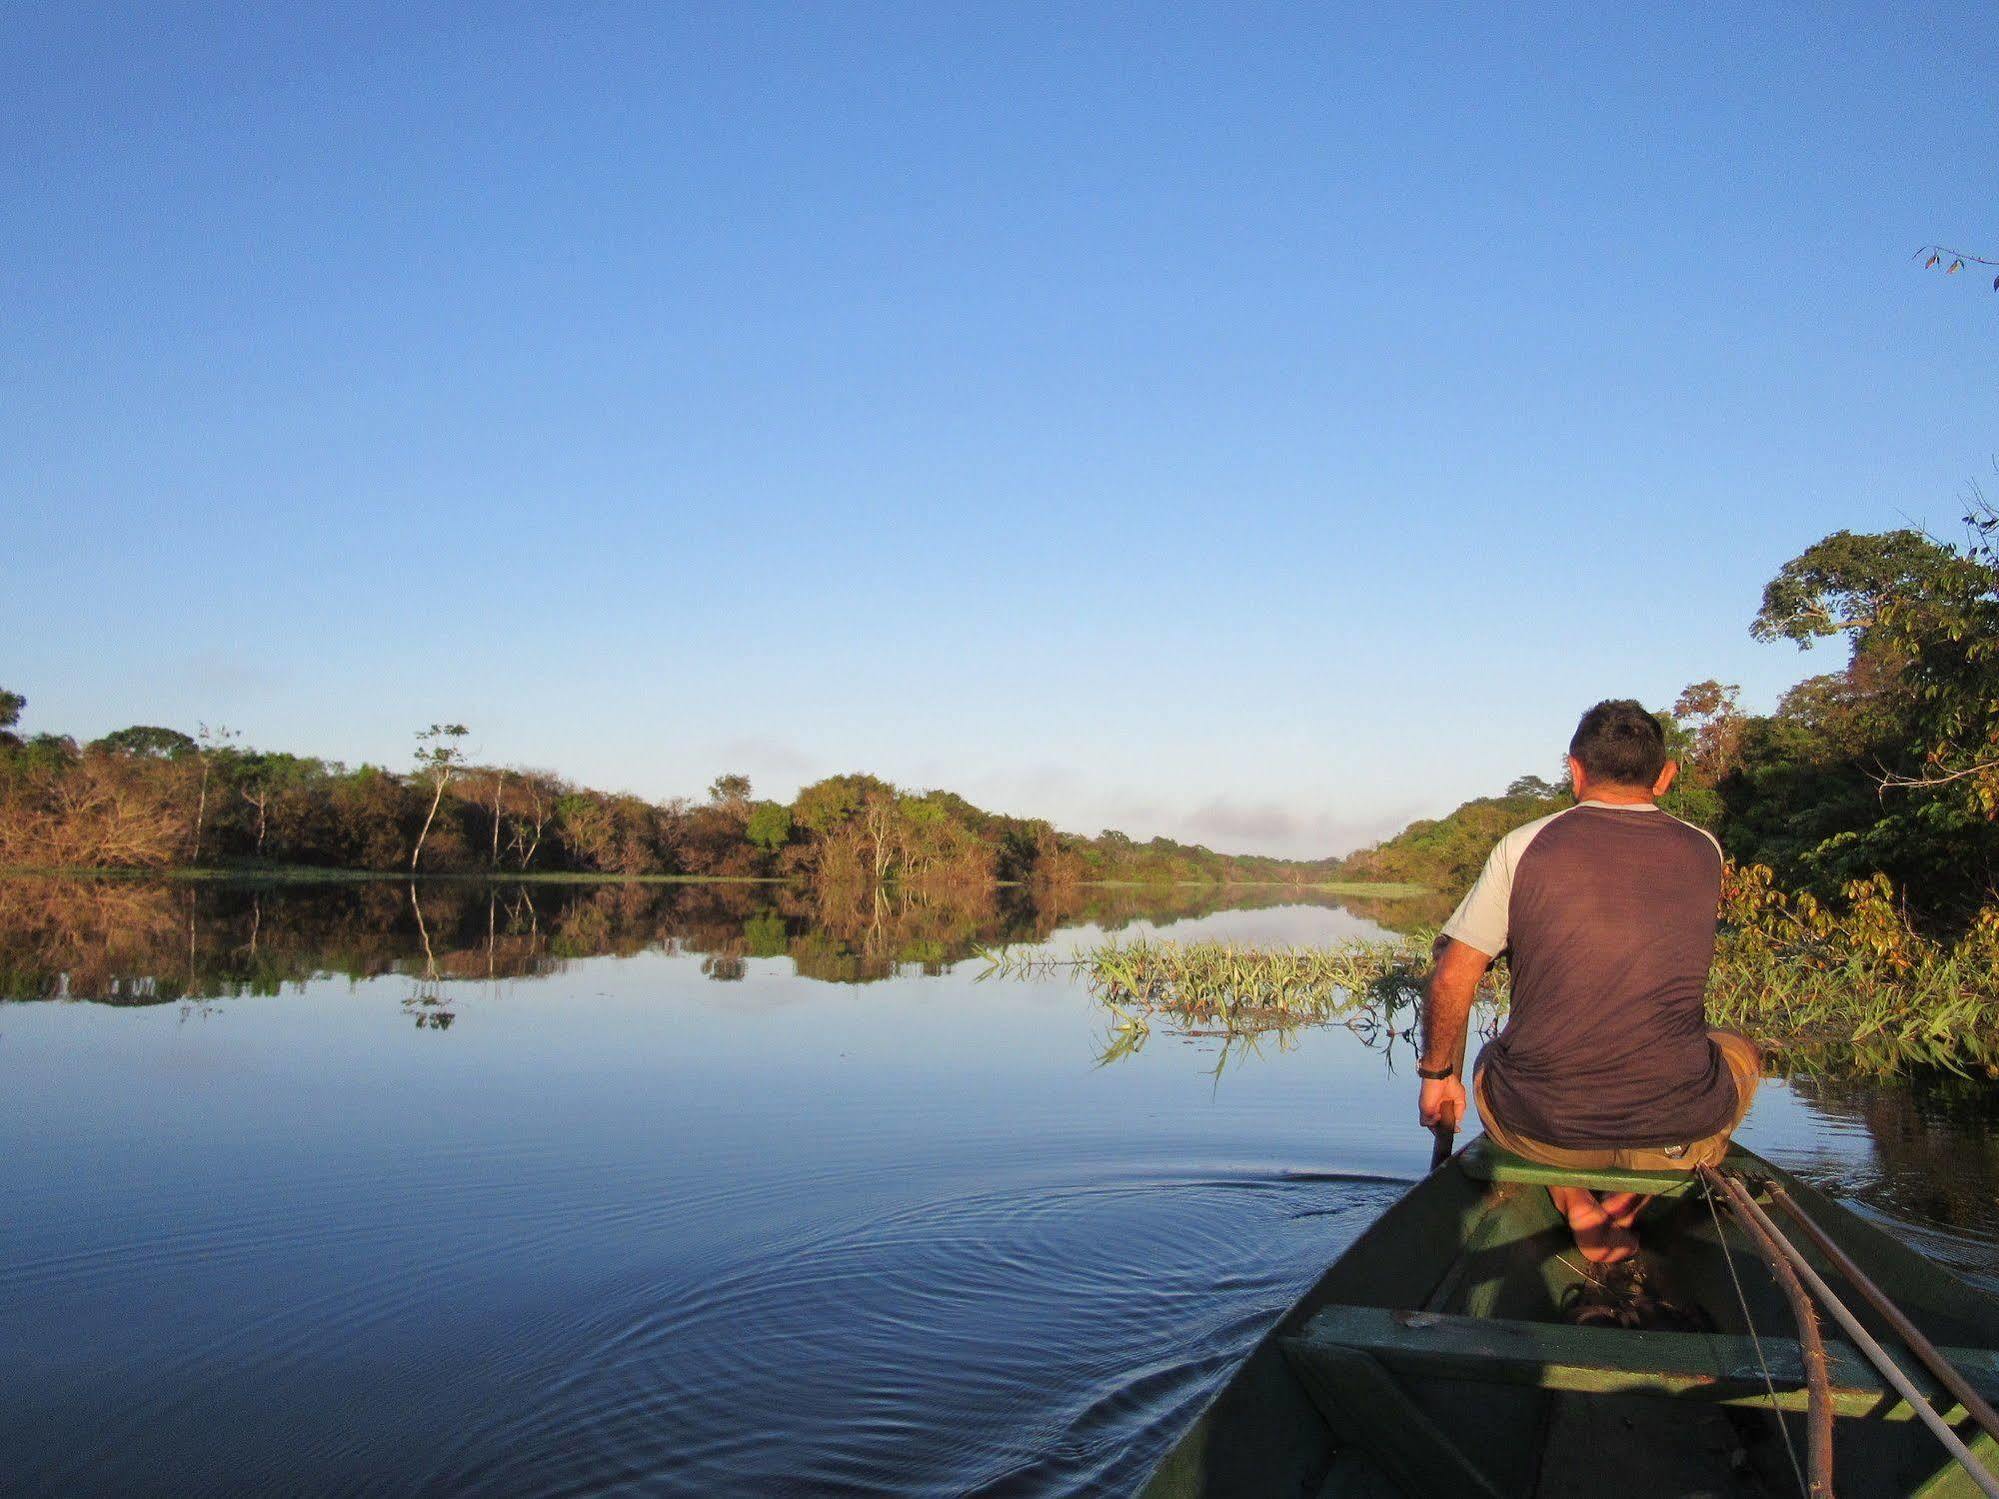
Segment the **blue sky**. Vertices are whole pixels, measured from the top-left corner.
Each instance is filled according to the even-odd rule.
[[[26,726],[96,734],[132,721],[236,725],[253,742],[402,764],[421,724],[462,718],[480,754],[664,798],[741,768],[769,795],[854,767],[1092,831],[1107,825],[1283,854],[1333,853],[1554,763],[1580,708],[1607,694],[1667,703],[1685,681],[1720,675],[1758,707],[1835,656],[1751,643],[1744,627],[1774,569],[1830,529],[1954,528],[1961,494],[1999,452],[1990,365],[1999,299],[1971,276],[1923,275],[1908,257],[1924,240],[1999,250],[1990,181],[1999,128],[1988,94],[1999,19],[1989,7],[1681,8],[1631,20],[1578,9],[1257,7],[627,6],[10,10],[0,62],[0,681],[31,698]]]

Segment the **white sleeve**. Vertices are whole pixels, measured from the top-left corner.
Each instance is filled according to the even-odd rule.
[[[1508,945],[1513,868],[1512,845],[1514,840],[1510,835],[1501,839],[1492,850],[1479,877],[1442,929],[1444,935],[1493,958],[1502,953]]]

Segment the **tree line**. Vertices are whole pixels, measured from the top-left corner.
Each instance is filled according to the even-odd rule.
[[[1815,902],[1861,909],[1887,895],[1900,920],[1919,932],[1951,940],[1999,930],[1999,509],[1974,489],[1958,542],[1907,529],[1870,534],[1834,532],[1786,563],[1768,585],[1748,629],[1755,639],[1810,648],[1826,639],[1846,642],[1844,664],[1795,685],[1766,715],[1743,710],[1736,685],[1710,679],[1693,683],[1659,716],[1683,771],[1667,808],[1712,830],[1738,866],[1766,868],[1780,889]],[[1441,819],[1419,821],[1385,842],[1348,857],[1343,877],[1413,881],[1455,893],[1469,886],[1497,837],[1568,802],[1566,787],[1529,774],[1498,796],[1474,799]]]
[[[1314,882],[1326,878],[1333,864],[1225,854],[1161,837],[1142,842],[1110,829],[1092,839],[1058,831],[1048,821],[987,812],[952,791],[911,791],[864,772],[831,776],[806,786],[789,802],[757,798],[743,774],[719,775],[700,799],[653,800],[580,786],[549,770],[473,763],[465,754],[466,726],[440,722],[417,731],[411,761],[403,770],[255,748],[226,728],[201,724],[195,732],[138,724],[84,743],[62,734],[17,732],[28,702],[18,693],[0,691],[0,868],[302,867],[423,873],[809,878],[839,886],[911,885],[974,888],[1005,882]]]

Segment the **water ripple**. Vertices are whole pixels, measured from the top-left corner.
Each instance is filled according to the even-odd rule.
[[[749,1255],[699,1281],[661,1287],[622,1324],[603,1328],[500,1419],[466,1435],[423,1485],[429,1492],[605,1492],[631,1485],[675,1493],[902,1492],[1102,1492],[1130,1484],[1132,1463],[1149,1457],[1176,1415],[1213,1384],[1327,1260],[1404,1187],[1400,1183],[1332,1176],[1240,1176],[1075,1182],[978,1192],[856,1217],[815,1239]]]

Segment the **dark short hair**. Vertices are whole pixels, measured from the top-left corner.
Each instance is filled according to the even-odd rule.
[[[1652,787],[1669,759],[1663,729],[1657,719],[1634,699],[1600,701],[1584,713],[1570,742],[1569,754],[1579,761],[1590,780],[1622,785]]]

